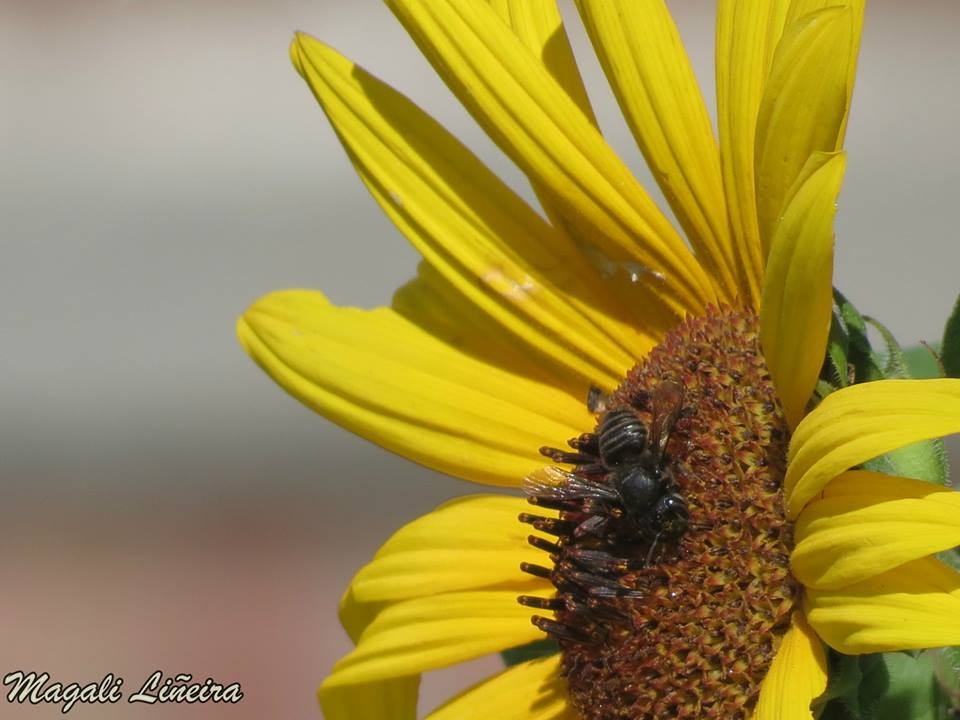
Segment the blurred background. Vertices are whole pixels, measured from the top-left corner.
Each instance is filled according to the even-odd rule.
[[[324,39],[421,103],[528,197],[520,177],[452,99],[385,8],[373,0],[0,0],[0,489],[0,672],[44,669],[63,682],[91,682],[110,672],[124,677],[129,694],[155,669],[242,684],[245,699],[236,706],[76,706],[76,718],[318,718],[314,689],[348,644],[334,618],[338,597],[353,572],[393,530],[447,498],[479,489],[409,464],[334,427],[282,393],[243,355],[234,338],[234,319],[256,296],[281,287],[320,287],[338,304],[381,305],[414,272],[416,257],[367,196],[308,90],[289,65],[286,45],[297,28]],[[874,0],[869,8],[847,147],[851,157],[837,221],[836,282],[861,309],[884,320],[904,344],[937,337],[958,290],[957,196],[960,191],[960,145],[956,141],[959,4]],[[573,15],[565,4],[569,29],[606,133],[640,177],[648,178]],[[706,90],[712,94],[713,4],[671,3]],[[498,667],[493,658],[425,678],[423,709]],[[10,706],[3,698],[2,717],[60,718],[59,706]]]

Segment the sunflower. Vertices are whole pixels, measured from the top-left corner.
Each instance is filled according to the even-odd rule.
[[[663,1],[581,0],[577,8],[629,126],[683,233],[678,232],[607,144],[597,125],[557,8],[551,0],[391,0],[390,7],[455,95],[529,179],[543,212],[535,211],[420,108],[327,46],[298,34],[291,49],[294,65],[311,87],[370,193],[423,257],[417,278],[397,292],[389,309],[337,308],[317,291],[282,291],[258,300],[238,322],[245,350],[287,391],[341,426],[428,467],[482,484],[527,489],[538,512],[516,495],[477,495],[453,501],[399,530],[355,577],[342,600],[341,621],[357,647],[337,664],[319,694],[327,718],[414,718],[420,673],[551,637],[560,651],[517,664],[444,704],[430,718],[805,717],[827,683],[825,644],[848,655],[960,643],[960,576],[933,555],[960,542],[958,494],[925,482],[863,470],[862,463],[911,443],[960,431],[960,381],[875,381],[842,388],[811,407],[832,320],[832,221],[846,161],[842,150],[863,14],[862,1],[719,2],[716,39],[718,141],[679,36]],[[621,418],[619,439],[647,453],[624,466],[658,482],[654,499],[634,507],[608,490],[621,466],[603,446],[609,416]],[[652,505],[683,509],[670,530]],[[660,400],[665,382],[678,389],[671,405]]]

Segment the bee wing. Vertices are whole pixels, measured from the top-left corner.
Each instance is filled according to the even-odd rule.
[[[662,458],[671,431],[681,411],[684,397],[684,387],[675,381],[667,379],[661,382],[655,389],[652,395],[651,403],[652,417],[650,431],[650,445],[658,462]]]
[[[526,495],[544,497],[563,500],[591,498],[616,501],[619,497],[613,488],[579,478],[573,473],[551,466],[547,466],[525,477],[522,481],[521,487]]]

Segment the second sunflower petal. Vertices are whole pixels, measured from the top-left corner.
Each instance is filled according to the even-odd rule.
[[[614,382],[631,363],[641,339],[637,331],[617,318],[623,313],[570,240],[554,230],[451,135],[407,99],[315,39],[300,34],[291,49],[294,62],[317,96],[361,177],[386,213],[436,271],[468,302],[495,321],[507,335],[533,355],[543,355],[565,366],[567,373],[579,377],[583,387],[598,381]]]
[[[827,684],[827,671],[826,654],[822,644],[801,613],[795,612],[792,618],[792,625],[782,640],[769,672],[763,683],[753,720],[811,720],[810,702],[823,693]]]
[[[529,609],[517,603],[515,590],[490,590],[447,593],[407,600],[385,607],[363,631],[355,649],[336,664],[324,687],[331,688],[411,675],[443,667],[529,643],[542,637],[542,631],[531,624]]]
[[[866,461],[915,442],[960,432],[960,380],[950,379],[929,380],[886,380],[852,385],[832,393],[802,421],[793,434],[784,486],[789,518],[795,519],[804,506],[833,479],[845,471]]]
[[[318,693],[325,720],[383,720],[388,717],[392,720],[416,720],[420,675],[411,675],[376,682],[327,688],[322,688]]]
[[[815,153],[808,161],[791,191],[775,232],[765,277],[761,313],[761,340],[773,380],[790,426],[794,428],[803,415],[819,374],[830,326],[832,305],[833,218],[845,168],[845,154]]]
[[[453,92],[489,134],[539,188],[549,188],[567,218],[582,224],[585,236],[593,238],[608,257],[616,262],[637,262],[661,278],[663,296],[678,313],[695,312],[715,298],[715,286],[662,213],[579,108],[533,54],[486,4],[478,2],[455,3],[450,0],[389,0],[389,5]]]
[[[517,521],[518,515],[529,507],[523,499],[507,496],[479,495],[460,498],[449,502],[400,529],[381,547],[373,561],[359,571],[351,582],[353,599],[360,602],[395,601],[427,594],[493,587],[516,587],[517,593],[550,587],[547,581],[518,571],[521,561],[536,562],[541,558],[527,543],[530,528]]]
[[[544,464],[537,448],[578,435],[594,421],[580,399],[563,391],[472,358],[439,341],[388,308],[369,311],[333,306],[319,291],[288,291],[270,294],[253,305],[238,322],[238,335],[247,352],[288,392],[338,424],[397,453],[439,471],[483,483],[516,487],[527,473]]]
[[[618,102],[647,162],[698,256],[715,278],[719,295],[728,302],[750,293],[739,287],[723,191],[718,150],[705,104],[677,29],[664,2],[660,0],[579,0],[577,5]]]
[[[560,657],[556,656],[529,661],[510,668],[460,694],[429,715],[426,720],[555,720],[577,720],[578,716],[570,705],[564,681],[561,676]]]
[[[855,654],[960,645],[960,574],[933,557],[914,561],[883,574],[855,584],[832,590],[807,589],[804,606],[810,623],[820,637],[833,648],[846,654]]]
[[[838,588],[867,579],[910,561],[960,545],[960,493],[921,481],[854,470],[834,479],[821,499],[813,500],[802,512],[795,527],[797,544],[791,556],[791,569],[805,586],[821,589]]]
[[[775,53],[757,119],[756,164],[757,206],[760,235],[766,255],[789,190],[807,159],[815,152],[833,152],[838,149],[849,106],[851,70],[857,50],[854,40],[858,33],[855,27],[856,15],[849,7],[829,7],[800,17],[786,28]]]

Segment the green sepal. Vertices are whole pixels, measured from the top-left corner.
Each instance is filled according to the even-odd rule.
[[[884,379],[918,377],[914,367],[923,353],[936,369],[937,361],[935,351],[924,347],[904,350],[886,327],[875,319],[863,316],[839,290],[834,289],[834,307],[827,352],[815,394],[820,400],[831,392],[851,384]],[[949,481],[947,454],[940,438],[916,443],[890,452],[863,464],[863,468],[877,472],[922,480],[946,486]],[[883,340],[885,351],[882,356],[873,350],[868,335],[868,326],[873,327]]]
[[[886,347],[886,358],[882,372],[885,378],[911,378],[905,358],[904,351],[891,332],[887,327],[874,318],[864,316],[864,321],[876,329],[882,337]]]
[[[826,358],[821,373],[821,382],[829,385],[834,389],[845,387],[848,383],[849,371],[848,367],[849,337],[847,330],[837,307],[835,306],[833,312],[828,341]]]
[[[915,443],[889,452],[884,455],[864,463],[865,469],[889,475],[895,475],[929,482],[945,486],[949,484],[949,468],[948,455],[941,439],[932,439]],[[886,346],[886,355],[882,373],[885,378],[906,378],[915,377],[907,359],[907,354],[886,327],[874,319],[865,317],[864,321],[874,327],[882,337]],[[936,357],[932,349],[920,346],[920,350],[924,351],[935,363]]]
[[[941,358],[938,354],[938,344],[924,344],[908,347],[903,350],[904,359],[908,368],[909,377],[921,379],[937,378],[945,376]]]
[[[945,326],[940,353],[941,362],[946,376],[953,378],[960,378],[960,295],[957,300]]]
[[[558,653],[560,649],[558,643],[554,640],[549,638],[545,638],[525,645],[505,650],[500,653],[506,666],[509,667],[531,660],[550,656]]]
[[[867,324],[864,318],[848,299],[838,290],[834,288],[834,301],[840,317],[845,327],[848,339],[847,364],[853,368],[853,381],[857,383],[883,379],[884,375],[881,358],[872,350],[867,333]]]
[[[892,475],[915,479],[945,486],[949,485],[949,468],[948,455],[940,438],[918,442],[889,452],[862,464],[864,469],[888,475]]]

